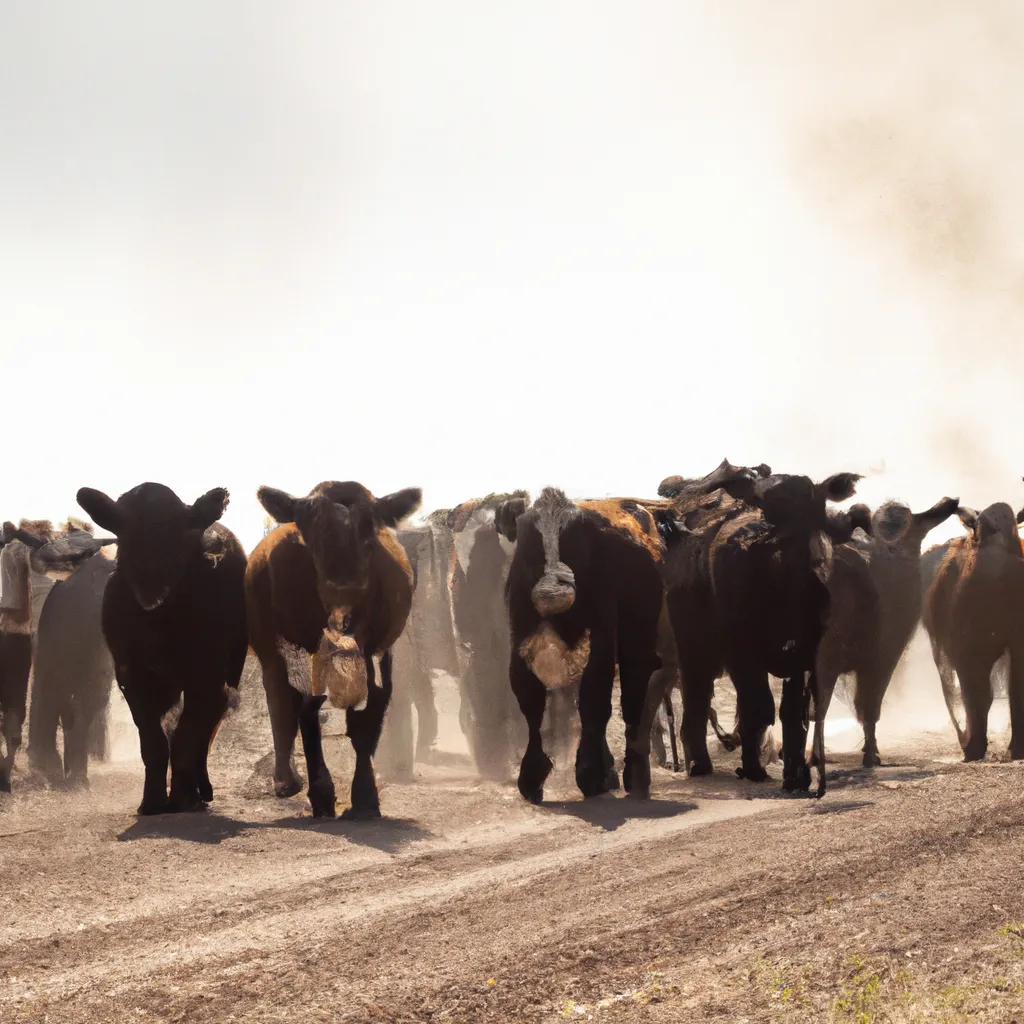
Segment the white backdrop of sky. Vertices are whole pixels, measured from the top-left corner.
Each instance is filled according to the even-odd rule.
[[[950,493],[975,506],[999,499],[1024,505],[1024,437],[1015,424],[1022,365],[1024,199],[1024,10],[1010,0],[862,0],[854,5],[805,0],[526,0],[512,5],[478,0],[242,1],[6,0],[0,7],[0,341],[6,435],[0,517],[66,517],[82,484],[117,494],[144,480],[164,481],[188,501],[215,485],[233,492],[225,520],[250,548],[263,532],[254,490],[264,482],[302,494],[321,479],[359,479],[377,493],[420,484],[429,509],[495,490],[558,484],[574,495],[650,494],[668,473],[704,474],[723,457],[818,477],[846,468],[867,474],[860,496],[871,503],[896,495],[920,507]]]

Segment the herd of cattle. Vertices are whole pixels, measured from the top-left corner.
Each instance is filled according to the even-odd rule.
[[[588,797],[619,788],[619,774],[606,737],[616,677],[626,735],[621,785],[637,798],[649,795],[652,731],[675,686],[682,690],[682,760],[691,776],[709,773],[708,722],[728,749],[740,748],[740,777],[763,781],[762,747],[777,714],[769,677],[781,680],[783,787],[806,793],[816,766],[818,796],[825,792],[824,718],[839,675],[855,676],[854,705],[864,731],[864,765],[879,764],[876,728],[887,686],[920,620],[929,633],[945,699],[967,761],[985,757],[994,665],[1009,654],[1010,756],[1024,758],[1024,556],[1015,513],[1001,502],[978,513],[950,497],[917,514],[901,503],[830,509],[853,498],[859,476],[843,472],[821,481],[724,463],[706,477],[664,479],[655,499],[570,500],[560,489],[492,495],[432,514],[420,527],[398,528],[420,506],[421,492],[412,488],[378,498],[358,483],[323,482],[301,499],[265,486],[257,499],[276,523],[248,558],[236,537],[218,522],[229,500],[226,489],[214,489],[187,506],[166,486],[146,482],[117,498],[83,487],[77,503],[109,538],[96,538],[87,522],[35,533],[29,520],[3,526],[4,558],[19,550],[36,575],[59,579],[44,601],[34,643],[28,759],[57,785],[84,785],[88,755],[103,756],[111,675],[124,696],[138,731],[146,778],[139,814],[200,810],[214,798],[206,758],[228,706],[234,706],[249,650],[260,662],[274,744],[273,790],[282,798],[300,792],[293,747],[300,732],[313,814],[333,818],[337,799],[320,741],[323,705],[344,710],[355,761],[347,818],[380,816],[373,762],[389,703],[388,737],[402,771],[428,756],[438,730],[431,671],[444,669],[460,681],[460,722],[481,775],[501,778],[525,741],[517,782],[523,798],[540,803],[557,736],[578,706],[577,786]],[[9,789],[27,703],[17,644],[0,643],[0,713],[6,753],[0,760],[0,789]],[[736,691],[735,731],[723,732],[711,706],[716,679],[728,675]],[[955,514],[966,533],[921,555],[925,535]],[[0,642],[14,603],[4,594]],[[5,586],[28,586],[28,576],[6,575]],[[956,675],[967,724],[958,723]],[[812,706],[814,723],[811,763],[806,756]],[[116,561],[100,549],[116,542]],[[181,709],[172,730],[167,713]]]

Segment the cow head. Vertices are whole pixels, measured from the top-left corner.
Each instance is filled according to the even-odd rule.
[[[114,500],[103,492],[89,488],[79,489],[77,496],[78,503],[96,524],[116,537],[118,546],[118,576],[124,579],[138,604],[146,611],[152,611],[161,605],[182,579],[193,559],[203,553],[203,533],[222,517],[229,500],[228,490],[221,488],[212,489],[188,506],[171,489],[158,483],[147,482],[139,485]]]
[[[891,547],[897,547],[911,553],[918,553],[927,534],[957,512],[959,508],[959,499],[946,497],[924,512],[912,513],[909,507],[900,502],[890,501],[879,507],[872,519],[874,536]]]
[[[865,506],[856,505],[846,513],[828,509],[826,504],[845,501],[854,495],[860,476],[852,473],[837,473],[816,484],[807,476],[793,475],[746,476],[727,482],[723,489],[733,497],[761,510],[764,520],[772,525],[780,538],[808,538],[812,568],[822,582],[826,582],[830,574],[833,554],[833,545],[847,543],[858,527],[870,534],[872,527],[870,512]]]
[[[316,575],[317,590],[328,619],[310,666],[313,694],[327,694],[334,707],[352,707],[365,698],[367,687],[363,611],[370,586],[374,552],[380,544],[378,534],[381,529],[392,528],[418,508],[422,498],[420,489],[405,489],[378,499],[357,482],[326,481],[317,485],[306,497],[296,498],[283,491],[264,486],[256,493],[259,501],[269,515],[280,524],[294,524],[311,555]]]
[[[571,556],[579,569],[589,559],[588,530],[584,528],[584,512],[560,490],[548,487],[544,489],[531,507],[516,517],[520,505],[509,502],[499,510],[499,529],[512,532],[512,539],[517,540],[516,558],[531,566],[528,581],[539,571],[530,591],[530,602],[541,621],[520,645],[519,653],[533,672],[547,688],[554,689],[575,684],[581,677],[591,654],[589,629],[566,640],[549,620],[571,611],[577,599],[577,578],[566,559]]]
[[[980,512],[965,506],[959,506],[956,512],[962,523],[972,534],[973,543],[979,546],[1002,546],[1015,555],[1021,554],[1021,547],[1019,533],[1017,526],[1018,519],[1009,505],[1003,502],[996,502]]]
[[[395,526],[420,506],[421,491],[412,487],[377,499],[363,486],[354,482],[327,481],[319,484],[305,497],[298,498],[271,487],[261,487],[256,496],[269,515],[281,524],[295,524],[312,557],[316,572],[319,596],[331,619],[331,625],[344,635],[352,634],[351,613],[369,587],[372,555],[378,543],[378,530]]]

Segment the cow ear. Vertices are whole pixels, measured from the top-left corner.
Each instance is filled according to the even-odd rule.
[[[852,497],[856,491],[856,485],[863,477],[858,474],[845,472],[835,474],[825,479],[819,486],[820,490],[826,501],[837,503],[845,501]]]
[[[1024,507],[1017,513],[1016,520],[1018,524],[1024,523]]]
[[[376,499],[374,507],[375,517],[386,526],[393,527],[417,510],[420,506],[422,501],[422,491],[418,488],[407,488]]]
[[[123,528],[123,518],[116,502],[103,492],[90,488],[82,488],[77,491],[76,501],[94,523],[103,529],[118,536]]]
[[[518,518],[526,511],[526,501],[522,498],[512,498],[501,503],[495,511],[495,527],[498,533],[512,543],[516,543],[518,530],[517,525]]]
[[[257,500],[276,523],[283,524],[295,523],[298,500],[285,492],[268,486],[263,486],[257,490]]]
[[[224,488],[214,488],[200,497],[189,507],[188,512],[189,525],[194,529],[205,530],[211,526],[221,518],[229,502],[229,492]]]

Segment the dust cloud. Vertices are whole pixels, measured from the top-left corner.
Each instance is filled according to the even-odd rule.
[[[187,498],[222,484],[234,495],[225,520],[251,550],[263,531],[254,489],[266,482],[302,493],[323,477],[360,478],[377,491],[422,484],[428,509],[499,489],[558,484],[574,495],[649,494],[668,473],[704,474],[722,458],[812,474],[861,471],[860,501],[904,500],[919,509],[948,494],[978,508],[996,499],[1024,505],[1024,438],[1014,420],[1021,370],[1024,122],[1024,12],[1007,0],[824,5],[810,0],[703,5],[654,0],[634,8],[597,0],[507,10],[450,0],[420,10],[389,2],[344,7],[313,3],[286,18],[225,3],[214,14],[188,3],[159,13],[110,0],[84,14],[71,4],[57,20],[30,3],[7,3],[0,15],[0,129],[6,142],[0,160],[0,347],[29,386],[10,396],[9,422],[30,424],[36,451],[65,451],[69,435],[91,439],[42,472],[27,455],[5,466],[4,494],[14,513],[63,517],[81,484],[119,492],[145,479],[163,479]],[[340,441],[329,453],[292,441],[295,430]],[[529,412],[558,400],[558,443],[551,444],[552,417]],[[959,531],[954,519],[927,539],[934,544]]]

